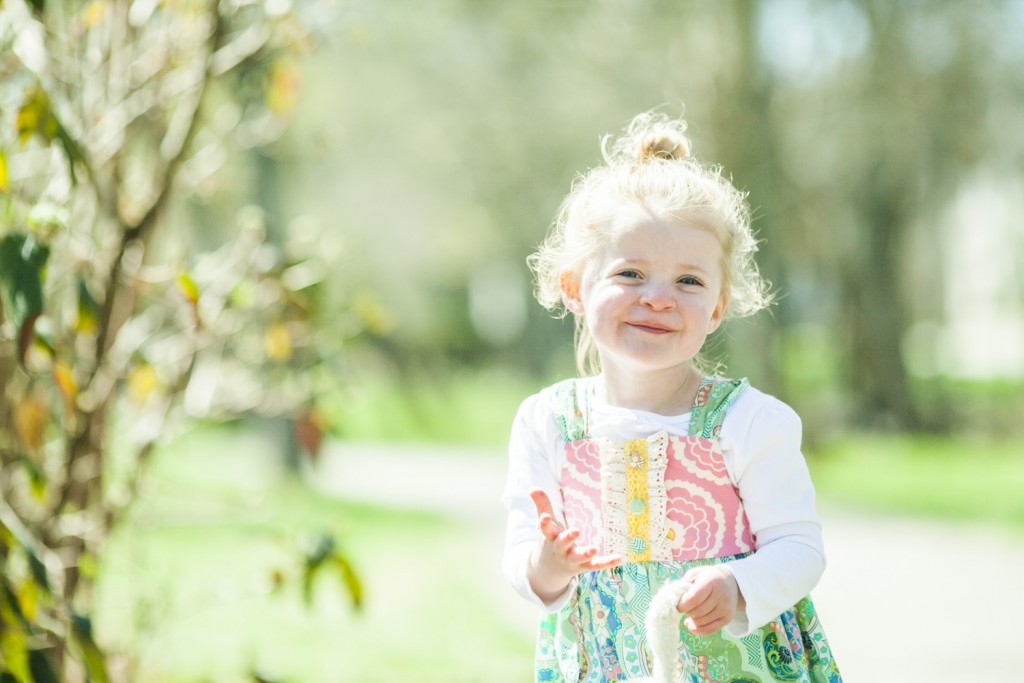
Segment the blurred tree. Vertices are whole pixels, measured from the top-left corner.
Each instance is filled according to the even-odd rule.
[[[1013,37],[1024,22],[1019,3],[928,0],[900,6],[867,0],[546,3],[543,7],[485,0],[406,5],[355,0],[353,20],[330,51],[320,51],[310,79],[324,96],[322,106],[304,111],[310,165],[280,180],[283,213],[306,211],[325,225],[343,224],[353,259],[332,275],[389,311],[396,332],[372,350],[401,372],[433,371],[440,382],[453,366],[495,364],[527,369],[544,380],[571,371],[570,328],[532,303],[525,258],[541,239],[576,174],[600,162],[600,135],[617,130],[639,111],[655,108],[686,117],[698,159],[720,164],[749,196],[762,245],[759,262],[778,293],[777,306],[754,319],[730,324],[721,335],[730,372],[741,373],[810,411],[808,422],[839,430],[850,424],[896,428],[949,424],[938,400],[921,401],[921,385],[905,366],[907,332],[922,321],[941,325],[950,278],[942,276],[950,236],[938,228],[964,184],[982,168],[1018,179],[1023,144],[1013,119],[1021,91],[1024,56]]]
[[[186,418],[219,418],[250,412],[294,416],[298,440],[314,455],[323,429],[313,403],[325,358],[310,327],[318,283],[325,269],[313,253],[296,258],[267,242],[262,212],[252,208],[239,212],[225,244],[200,238],[215,249],[203,255],[166,233],[176,199],[203,193],[232,150],[268,144],[281,135],[294,108],[297,80],[294,57],[312,46],[305,23],[318,17],[300,15],[287,3],[216,0],[179,3],[97,0],[83,4],[4,0],[0,20],[0,430],[0,679],[20,681],[112,681],[102,648],[91,633],[91,591],[105,539],[130,508],[153,447]],[[356,598],[359,586],[343,558],[332,559]]]
[[[756,3],[741,0],[729,3],[722,8],[724,29],[733,45],[732,68],[724,74],[710,104],[717,155],[715,161],[722,164],[737,186],[747,192],[755,228],[760,242],[757,260],[762,273],[770,282],[778,283],[784,279],[783,251],[786,247],[787,227],[785,221],[787,198],[793,196],[787,175],[782,170],[778,147],[780,143],[772,105],[776,87],[775,75],[762,56],[759,38],[760,14]],[[732,325],[729,329],[730,356],[742,357],[743,372],[766,391],[785,394],[780,345],[784,342],[779,330],[783,321],[780,316],[760,316],[756,325]]]
[[[1003,11],[997,4],[970,7],[951,3],[927,3],[897,11],[885,3],[864,1],[863,6],[873,38],[865,76],[860,80],[862,96],[874,96],[872,108],[856,127],[874,153],[860,163],[847,203],[857,211],[863,239],[844,267],[844,309],[855,371],[851,376],[854,391],[862,398],[862,413],[884,415],[901,427],[950,428],[943,410],[924,415],[911,396],[901,345],[914,314],[908,300],[914,283],[906,281],[908,238],[916,223],[936,223],[961,184],[993,153],[987,140],[986,106],[996,82],[1004,78],[991,54],[991,41],[985,27]],[[936,264],[933,292],[940,297],[945,287],[942,267]],[[926,45],[933,40],[949,41],[936,52]]]
[[[778,96],[776,127],[788,139],[788,174],[801,180],[788,188],[794,208],[785,216],[795,227],[785,249],[792,254],[783,272],[805,271],[801,257],[817,262],[816,281],[839,293],[832,333],[840,354],[841,378],[853,409],[852,420],[860,426],[916,429],[949,428],[947,411],[933,401],[926,410],[914,396],[905,362],[904,338],[913,321],[934,313],[912,306],[916,290],[925,293],[917,299],[941,302],[944,285],[942,251],[945,238],[936,228],[961,183],[997,152],[987,131],[986,104],[1011,74],[993,54],[987,28],[1009,9],[1004,3],[961,4],[937,1],[898,6],[872,0],[835,4],[813,3],[804,7],[803,21],[818,32],[819,42],[830,34],[850,46],[840,59],[833,58],[825,78],[815,77],[829,50],[808,54],[799,79],[793,78]],[[934,248],[925,273],[912,269],[911,238],[915,229],[926,231],[922,243]]]

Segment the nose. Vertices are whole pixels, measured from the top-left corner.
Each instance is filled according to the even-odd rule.
[[[650,282],[645,286],[641,295],[640,302],[643,306],[655,311],[659,311],[670,310],[675,307],[675,302],[674,293],[670,287],[662,283]]]

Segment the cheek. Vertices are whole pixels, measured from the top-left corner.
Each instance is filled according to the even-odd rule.
[[[685,303],[687,314],[692,320],[697,321],[706,322],[709,326],[709,330],[714,328],[718,324],[715,320],[715,310],[716,302],[702,297],[696,299],[690,300]]]
[[[613,286],[605,286],[593,288],[584,299],[588,312],[592,314],[596,312],[602,311],[606,312],[628,303],[628,293],[625,288]]]
[[[710,298],[703,295],[690,295],[684,297],[681,304],[690,315],[705,316],[710,316],[713,311],[714,303]]]

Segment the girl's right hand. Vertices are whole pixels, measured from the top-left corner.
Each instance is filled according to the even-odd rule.
[[[551,503],[544,491],[532,488],[530,496],[537,510],[542,539],[533,552],[527,572],[527,576],[536,595],[545,603],[549,603],[563,593],[573,577],[584,571],[608,569],[619,565],[625,560],[619,555],[598,555],[598,547],[591,545],[580,545],[576,543],[580,533],[578,529],[565,527],[554,519]]]

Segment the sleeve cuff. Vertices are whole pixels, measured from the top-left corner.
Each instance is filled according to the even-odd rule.
[[[558,613],[568,602],[576,587],[577,582],[577,578],[574,577],[566,588],[564,592],[548,603],[544,603],[534,594],[533,599],[548,613]],[[532,594],[532,590],[529,592]]]
[[[734,615],[733,619],[724,627],[727,632],[736,637],[741,637],[747,635],[751,632],[750,623],[745,609],[739,609]],[[746,601],[740,581],[728,563],[724,563],[721,567],[731,575],[732,575],[737,584],[737,588],[744,599]]]
[[[563,592],[550,601],[545,603],[534,593],[527,576],[527,569],[532,551],[532,543],[526,543],[506,553],[505,559],[507,576],[515,592],[531,603],[539,607],[548,613],[555,613],[561,610],[569,601],[576,587],[578,579],[574,577]]]
[[[807,596],[819,580],[824,569],[824,558],[819,549],[800,542],[779,540],[756,551],[753,555],[727,563],[728,569],[734,577],[745,602],[745,610],[741,618],[739,613],[727,627],[732,635],[744,635],[759,628],[792,607],[803,597]],[[744,620],[747,626],[741,631]]]
[[[732,621],[724,627],[726,631],[735,637],[742,637],[750,634],[752,630],[746,615],[745,611],[737,611]]]

